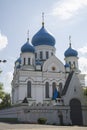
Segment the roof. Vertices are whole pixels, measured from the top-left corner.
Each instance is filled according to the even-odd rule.
[[[74,71],[70,72],[66,81],[64,87],[62,91],[62,96],[66,94],[67,91],[72,78]]]

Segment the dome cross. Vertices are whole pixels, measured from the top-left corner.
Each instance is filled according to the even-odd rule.
[[[42,12],[42,27],[44,27],[44,12]]]
[[[69,43],[71,49],[71,35],[69,35]]]
[[[27,42],[29,42],[29,29],[27,32]]]

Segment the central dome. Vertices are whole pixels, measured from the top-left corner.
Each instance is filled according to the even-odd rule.
[[[55,38],[49,33],[48,32],[44,27],[43,25],[42,28],[33,36],[32,40],[32,44],[35,46],[41,45],[45,45],[54,46],[55,44]]]

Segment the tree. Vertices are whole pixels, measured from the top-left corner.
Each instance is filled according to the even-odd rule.
[[[5,92],[3,99],[2,97],[2,101],[0,105],[0,109],[6,108],[11,106],[11,99],[10,94],[6,93]]]
[[[0,83],[0,99],[2,100],[5,94],[5,92],[3,90],[3,85],[4,84]]]
[[[7,108],[5,107],[10,107],[11,105],[11,101],[10,94],[4,92],[3,88],[3,84],[1,82],[0,84],[0,109]],[[2,72],[1,70],[0,73]]]

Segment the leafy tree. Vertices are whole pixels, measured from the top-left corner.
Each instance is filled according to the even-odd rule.
[[[1,82],[0,84],[0,109],[1,109],[11,106],[11,101],[10,94],[4,92],[3,88],[3,84]],[[2,72],[1,70],[0,73]]]
[[[11,106],[11,99],[10,94],[6,93],[5,92],[3,99],[2,97],[2,101],[0,105],[0,109],[6,108]]]
[[[3,90],[3,85],[4,84],[0,83],[0,99],[2,100],[5,94],[5,92]]]

